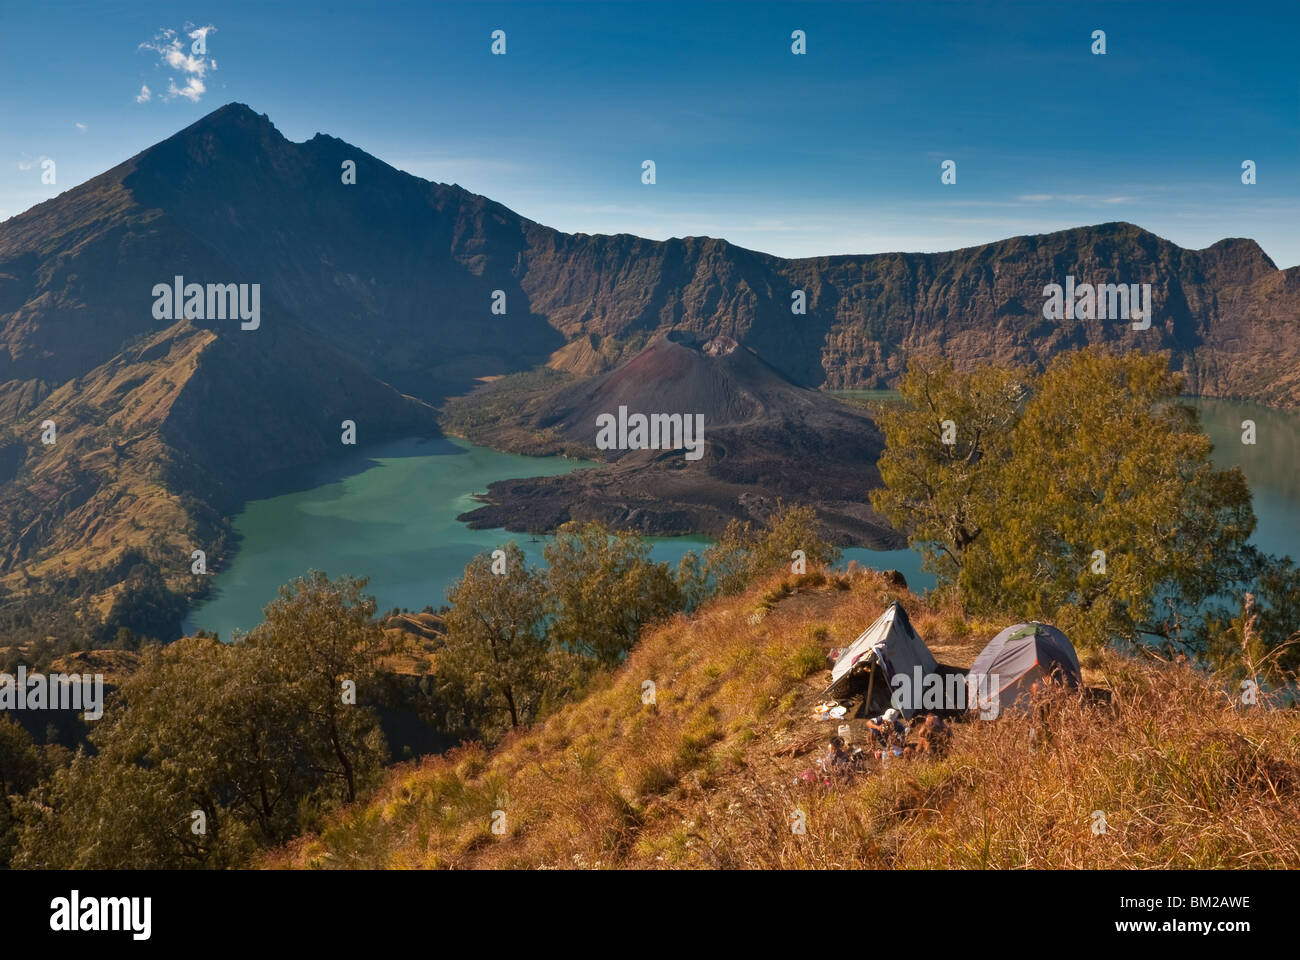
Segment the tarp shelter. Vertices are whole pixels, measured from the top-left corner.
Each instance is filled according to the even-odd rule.
[[[878,715],[891,706],[892,678],[901,674],[914,679],[914,669],[919,666],[923,676],[938,673],[938,665],[931,652],[912,626],[904,609],[896,601],[850,645],[841,652],[832,669],[832,682],[823,695],[833,699],[845,699],[858,694],[865,694],[864,706],[869,715]],[[905,718],[909,718],[917,711],[912,706],[901,710]]]
[[[1052,626],[1034,621],[1008,627],[995,636],[979,655],[968,672],[968,702],[973,707],[996,689],[998,693],[998,710],[1002,711],[1015,707],[1028,699],[1034,684],[1053,679],[1077,688],[1081,683],[1080,668],[1076,652],[1071,642],[1060,630]]]

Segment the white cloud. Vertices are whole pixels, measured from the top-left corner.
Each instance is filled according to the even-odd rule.
[[[75,126],[78,131],[82,133],[86,132],[88,128],[86,124],[80,122],[76,122]]]
[[[175,39],[176,46],[160,50],[163,59],[173,70],[202,75],[206,72],[207,66],[204,58],[200,57],[197,58],[178,49],[180,41]]]
[[[135,98],[137,103],[148,102],[152,96],[150,89],[147,85],[142,84],[140,92]]]
[[[193,102],[198,102],[206,88],[202,80],[191,75],[183,88],[177,88],[173,79],[169,79],[168,91],[164,99],[170,99],[177,96],[185,97]]]
[[[1019,196],[1016,200],[1027,204],[1053,202],[1059,202],[1079,204],[1119,204],[1136,202],[1137,198],[1130,196],[1108,196],[1084,194],[1067,194],[1063,195],[1043,194],[1027,194]]]
[[[174,75],[169,77],[167,89],[160,99],[166,102],[179,96],[197,103],[206,91],[205,76],[217,69],[216,61],[207,55],[207,37],[217,29],[211,25],[197,27],[187,23],[184,36],[169,28],[164,29],[149,42],[139,43],[139,49],[151,51],[159,55],[158,66],[171,71]],[[146,84],[137,97],[137,102],[147,102],[152,96]],[[177,85],[178,78],[183,84]]]

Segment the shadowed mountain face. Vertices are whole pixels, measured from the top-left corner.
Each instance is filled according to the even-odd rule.
[[[320,134],[300,145],[285,140],[266,117],[233,103],[112,170],[0,226],[0,377],[61,382],[113,357],[124,339],[167,326],[149,316],[150,287],[179,273],[200,282],[261,282],[267,321],[300,323],[403,392],[431,400],[459,391],[479,377],[550,359],[551,365],[583,376],[603,372],[630,358],[657,334],[683,329],[705,340],[722,334],[743,343],[798,384],[872,388],[890,384],[910,353],[943,351],[965,365],[996,358],[1035,363],[1065,348],[1096,342],[1171,351],[1195,392],[1244,397],[1283,406],[1300,405],[1295,332],[1300,321],[1300,267],[1280,272],[1252,240],[1225,240],[1203,251],[1187,251],[1129,224],[1113,223],[936,254],[891,254],[784,260],[704,237],[654,242],[631,236],[566,235],[535,223],[483,197],[404,174],[342,141]],[[1043,287],[1071,275],[1083,282],[1152,283],[1152,329],[1137,332],[1120,320],[1043,320]],[[806,291],[807,315],[791,314],[791,293]],[[491,313],[493,290],[506,293],[506,315]],[[341,165],[356,162],[356,185],[342,184]]]
[[[895,254],[784,260],[704,237],[665,241],[558,233],[458,187],[420,181],[328,135],[292,144],[265,117],[232,103],[102,175],[0,225],[0,421],[9,434],[0,436],[0,588],[20,590],[83,568],[110,569],[134,548],[154,559],[174,590],[196,590],[186,562],[192,542],[224,529],[222,518],[262,473],[316,462],[338,450],[341,420],[355,419],[362,442],[432,429],[430,404],[464,390],[477,378],[546,364],[580,379],[534,422],[582,446],[590,413],[625,396],[687,412],[687,399],[710,416],[705,472],[717,486],[708,502],[719,505],[763,475],[769,454],[781,465],[778,489],[795,463],[848,441],[837,420],[799,387],[879,387],[891,384],[910,354],[943,352],[964,367],[996,360],[1038,364],[1062,349],[1097,342],[1170,351],[1192,391],[1295,407],[1300,398],[1300,268],[1279,271],[1251,240],[1225,240],[1201,252],[1184,250],[1129,224],[1114,223],[938,254]],[[1073,275],[1079,283],[1151,283],[1152,327],[1138,332],[1123,320],[1043,320],[1043,288]],[[236,319],[155,317],[152,289],[178,276],[189,282],[261,284],[261,326],[245,332]],[[638,493],[597,512],[631,517],[632,503],[664,492],[661,484],[638,488],[631,454],[606,479]],[[647,527],[713,529],[691,511]],[[643,349],[676,331],[691,356]],[[696,347],[725,336],[742,349],[710,358]],[[824,474],[806,487],[809,497],[842,498]],[[875,437],[864,432],[852,457],[865,464]],[[57,444],[40,444],[41,422],[58,424]],[[356,184],[342,182],[344,161],[356,163]],[[806,315],[790,311],[797,289],[806,297]]]
[[[267,325],[298,325],[353,358],[372,374],[415,396],[435,397],[464,388],[477,376],[544,359],[564,341],[541,317],[529,317],[515,275],[524,221],[489,201],[401,173],[342,142],[320,135],[300,145],[285,140],[266,118],[232,104],[90,182],[0,226],[0,320],[8,356],[0,352],[0,376],[62,381],[113,357],[124,340],[167,325],[151,317],[152,287],[178,274],[193,282],[260,282]],[[489,308],[492,289],[507,292],[509,316],[492,315]],[[356,185],[341,183],[341,164],[346,158],[356,162]],[[237,325],[225,324],[217,334],[238,334]]]

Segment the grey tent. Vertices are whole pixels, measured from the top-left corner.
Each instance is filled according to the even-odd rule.
[[[1066,636],[1056,627],[1034,621],[1013,625],[998,633],[977,657],[968,674],[968,702],[973,708],[996,690],[999,711],[1022,705],[1028,698],[1035,683],[1050,679],[1075,687],[1081,684],[1080,667],[1075,649]]]
[[[833,699],[844,699],[860,693],[866,695],[864,706],[870,715],[878,715],[891,706],[892,679],[900,674],[913,679],[915,668],[919,667],[923,676],[938,673],[938,665],[931,652],[912,626],[904,609],[895,600],[885,612],[850,645],[841,652],[832,669],[832,682],[823,695]],[[909,718],[917,711],[915,707],[909,706],[902,709],[903,716]]]

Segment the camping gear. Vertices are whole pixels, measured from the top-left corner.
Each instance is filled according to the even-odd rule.
[[[968,702],[973,709],[981,706],[981,698],[989,699],[996,689],[998,711],[1026,707],[1033,685],[1050,679],[1061,681],[1075,689],[1082,683],[1077,653],[1068,638],[1056,627],[1034,621],[1012,625],[997,634],[977,657],[968,674]]]
[[[907,728],[901,719],[901,712],[896,708],[891,707],[880,716],[871,718],[867,725],[872,732],[872,738],[883,747],[902,743],[906,741]]]
[[[832,682],[822,696],[839,700],[861,693],[865,694],[864,709],[868,716],[878,716],[891,707],[892,681],[895,676],[902,675],[915,680],[915,669],[919,667],[922,676],[937,672],[938,666],[934,657],[912,626],[903,607],[895,600],[883,614],[843,651],[832,669]],[[917,711],[915,706],[904,704],[901,708],[902,717],[909,718]]]

